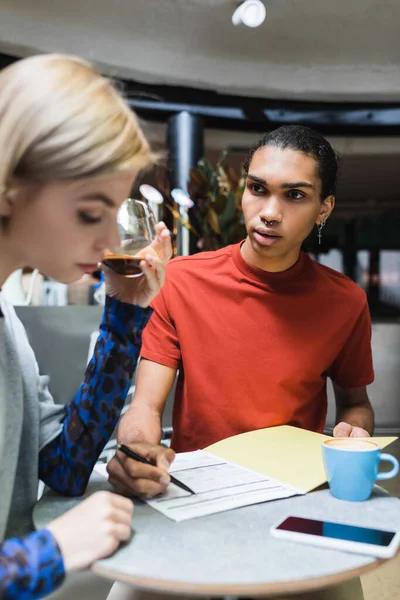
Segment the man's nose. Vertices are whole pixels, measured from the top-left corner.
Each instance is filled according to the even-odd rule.
[[[271,196],[266,199],[259,214],[261,220],[266,221],[275,221],[280,223],[282,220],[282,209],[281,204],[279,200],[276,196]]]

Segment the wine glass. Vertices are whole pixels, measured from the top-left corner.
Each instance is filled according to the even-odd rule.
[[[117,215],[117,221],[120,238],[120,244],[118,248],[108,249],[104,252],[102,263],[120,275],[130,278],[141,276],[143,273],[139,265],[143,257],[139,252],[150,245],[156,236],[154,215],[149,207],[145,202],[139,200],[128,198],[121,206]]]

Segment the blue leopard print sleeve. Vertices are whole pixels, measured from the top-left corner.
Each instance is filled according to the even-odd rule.
[[[64,569],[63,560],[57,544],[49,530],[44,529],[19,539],[10,539],[0,544],[0,599],[5,600],[28,600],[39,599],[49,594],[60,585],[64,577]]]
[[[129,389],[141,346],[142,332],[152,313],[151,307],[144,309],[120,302],[113,298],[107,297],[99,335],[92,358],[87,368],[83,384],[72,402],[64,408],[66,413],[61,434],[42,449],[39,455],[39,478],[53,489],[67,495],[74,496],[83,494],[95,463],[116,426]]]

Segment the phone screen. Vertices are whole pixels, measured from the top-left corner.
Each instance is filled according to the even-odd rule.
[[[296,532],[326,538],[331,538],[380,546],[383,547],[388,547],[395,536],[395,532],[385,531],[336,523],[332,522],[315,520],[296,517],[289,517],[276,528],[278,530]]]

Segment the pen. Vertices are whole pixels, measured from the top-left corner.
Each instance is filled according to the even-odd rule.
[[[125,445],[121,444],[122,445],[118,445],[118,449],[130,458],[139,462],[153,466],[156,466],[150,460],[135,452],[130,449]],[[172,483],[183,490],[188,492],[194,495],[195,493],[194,491],[183,483],[177,480],[174,476],[170,475],[171,484]]]

